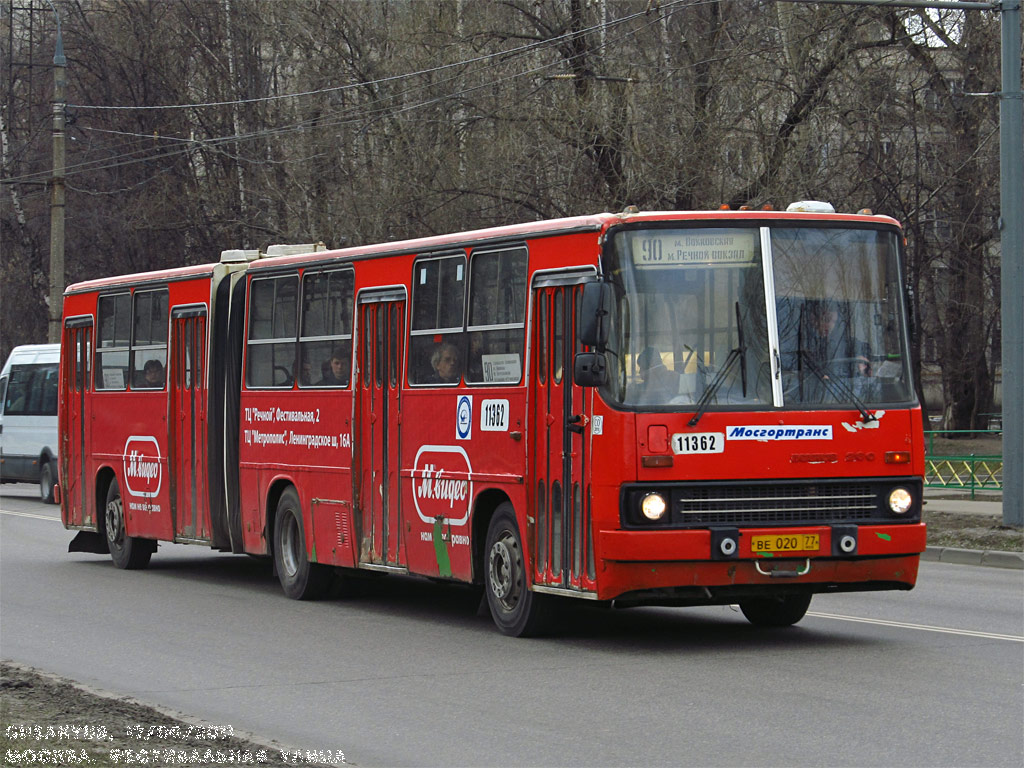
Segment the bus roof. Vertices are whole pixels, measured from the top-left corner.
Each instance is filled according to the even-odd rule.
[[[861,223],[868,222],[899,227],[899,222],[888,216],[861,214],[787,212],[770,210],[656,211],[640,211],[628,209],[621,213],[605,213],[545,220],[461,232],[292,255],[259,258],[247,264],[250,270],[279,267],[289,264],[339,259],[352,260],[403,253],[418,253],[499,241],[542,237],[579,232],[603,232],[617,224],[672,221],[809,221]],[[212,275],[219,262],[95,279],[67,286],[65,294],[80,293],[123,285],[188,279]]]
[[[454,247],[477,245],[494,241],[534,238],[577,232],[602,232],[617,224],[663,221],[718,221],[735,220],[758,221],[808,221],[862,223],[866,221],[899,227],[899,223],[891,217],[861,214],[827,214],[802,212],[717,210],[713,211],[656,211],[644,212],[627,210],[622,213],[606,213],[546,220],[420,238],[269,258],[262,258],[249,264],[249,270],[278,267],[288,264],[338,259],[351,260],[402,253],[418,253]]]
[[[218,263],[210,263],[198,265],[181,267],[101,278],[81,282],[70,285],[65,290],[65,295],[86,292],[121,285],[131,285],[148,282],[162,283],[172,281],[207,276],[212,274]]]

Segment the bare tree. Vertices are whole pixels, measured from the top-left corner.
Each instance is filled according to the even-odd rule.
[[[623,207],[692,209],[785,202],[807,196],[827,199],[850,211],[866,206],[902,219],[909,235],[909,273],[922,347],[941,369],[951,426],[978,426],[991,404],[998,326],[993,252],[996,188],[994,105],[963,96],[964,92],[996,90],[995,14],[934,19],[923,11],[849,9],[747,0],[691,3],[662,0],[503,0],[496,3],[305,0],[269,4],[260,0],[54,0],[62,17],[69,68],[68,276],[69,280],[214,260],[222,249],[282,242],[359,243]],[[0,224],[4,245],[0,348],[45,337],[46,276],[49,72],[43,52],[52,52],[52,11],[39,0],[20,1],[34,11],[32,30],[9,0],[3,33],[15,46],[2,54],[9,87],[0,121],[0,151],[4,180]]]

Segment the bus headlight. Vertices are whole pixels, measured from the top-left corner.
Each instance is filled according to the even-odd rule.
[[[899,487],[894,489],[890,492],[888,500],[891,511],[896,514],[901,515],[905,514],[911,509],[913,502],[913,495],[905,488]]]
[[[666,499],[659,493],[654,492],[646,494],[642,499],[640,506],[644,517],[651,521],[657,521],[663,519],[668,509]]]

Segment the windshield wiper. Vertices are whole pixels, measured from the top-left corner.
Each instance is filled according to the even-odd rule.
[[[852,388],[840,378],[831,378],[810,355],[807,351],[801,349],[801,358],[806,365],[815,375],[832,396],[839,402],[851,401],[860,413],[864,424],[877,419],[873,414],[868,412],[865,405]]]
[[[740,346],[731,350],[725,362],[712,381],[705,389],[701,397],[697,403],[697,409],[693,417],[689,421],[687,425],[691,427],[696,426],[706,410],[712,398],[720,387],[729,371],[738,358],[742,357],[743,351]]]
[[[740,314],[740,306],[738,301],[734,304],[737,324],[738,349],[741,353],[740,361],[741,369],[742,394],[745,399],[747,396],[747,364],[745,350],[744,332]]]
[[[738,346],[730,351],[725,362],[710,384],[706,388],[697,403],[697,409],[694,415],[688,423],[690,427],[696,426],[706,410],[712,398],[720,387],[729,371],[738,358],[741,364],[741,371],[742,393],[745,399],[747,395],[747,377],[745,348],[743,327],[740,316],[740,306],[738,301],[734,304],[737,323]]]

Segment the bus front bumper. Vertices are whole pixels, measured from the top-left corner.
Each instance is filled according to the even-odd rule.
[[[896,525],[818,526],[787,528],[646,531],[616,530],[598,534],[599,560],[603,565],[598,576],[598,599],[607,600],[630,594],[676,595],[678,604],[725,603],[742,596],[778,592],[825,592],[911,589],[916,583],[920,554],[925,549],[926,527],[922,522]],[[817,550],[770,552],[753,550],[767,536],[781,538],[796,536],[817,536]],[[721,543],[731,538],[736,546]]]

